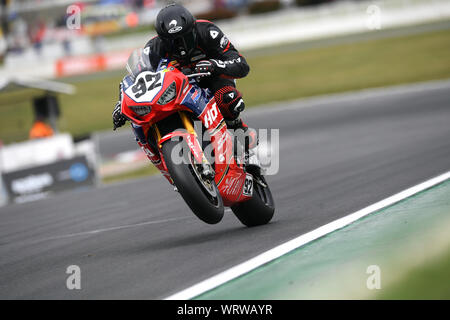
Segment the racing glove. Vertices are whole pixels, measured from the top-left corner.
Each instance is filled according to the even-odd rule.
[[[118,128],[122,126],[126,123],[127,118],[122,115],[121,110],[121,103],[122,102],[118,101],[115,106],[112,114],[113,124],[114,127],[113,128],[114,131]]]
[[[209,72],[211,76],[212,75],[215,73],[215,63],[211,60],[201,60],[196,64],[194,69],[195,73],[207,73]],[[203,75],[199,77],[202,78],[200,77],[205,77],[208,75]]]

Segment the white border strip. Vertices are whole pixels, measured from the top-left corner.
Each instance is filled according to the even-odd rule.
[[[253,258],[231,268],[177,293],[165,298],[165,300],[184,300],[191,299],[255,269],[281,256],[306,244],[338,229],[342,228],[374,212],[384,208],[438,184],[450,178],[450,171],[419,184],[369,206],[346,216],[331,222],[316,229],[291,240],[269,250]]]

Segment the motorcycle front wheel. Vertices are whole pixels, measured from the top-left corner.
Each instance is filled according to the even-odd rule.
[[[162,150],[165,162],[169,173],[180,194],[186,203],[196,216],[203,221],[209,224],[216,224],[222,220],[224,213],[223,201],[221,197],[218,189],[214,181],[209,181],[202,178],[198,167],[193,160],[193,156],[190,151],[186,152],[189,149],[184,141],[176,141],[168,140],[162,145]],[[183,158],[183,163],[175,163],[171,160],[173,155],[177,155],[177,159]],[[180,147],[180,143],[185,145]]]

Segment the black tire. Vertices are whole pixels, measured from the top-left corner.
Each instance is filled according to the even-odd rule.
[[[248,227],[252,227],[262,225],[269,223],[273,216],[274,215],[275,207],[272,195],[269,187],[263,176],[257,177],[267,186],[265,187],[260,184],[254,179],[254,186],[253,195],[251,199],[245,202],[243,202],[231,207],[232,211],[236,216],[244,225]]]
[[[173,163],[172,160],[171,155],[176,145],[181,142],[169,140],[164,143],[162,147],[162,150],[166,165],[174,183],[182,197],[187,204],[196,216],[203,221],[209,224],[216,224],[222,220],[224,213],[224,209],[223,202],[218,189],[214,181],[211,182],[211,189],[209,192],[194,171],[195,169],[191,161],[178,164]],[[183,157],[188,157],[192,159],[189,151],[189,155],[183,155]],[[187,145],[181,150],[188,150]],[[215,192],[215,196],[210,194]]]

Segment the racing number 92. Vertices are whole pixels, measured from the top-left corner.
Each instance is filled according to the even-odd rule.
[[[145,76],[145,80],[144,82],[144,77],[139,78],[139,79],[136,84],[132,87],[132,92],[134,93],[135,97],[135,98],[139,98],[146,93],[146,92],[162,86],[162,82],[158,82],[161,80],[161,76],[160,72],[155,74],[146,74]],[[147,89],[146,85],[146,82],[150,84]]]
[[[249,175],[247,175],[244,183],[243,194],[248,196],[252,196],[253,192],[253,180],[251,176]]]

